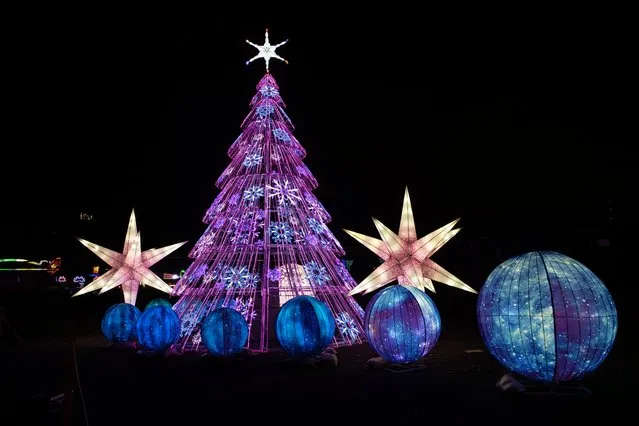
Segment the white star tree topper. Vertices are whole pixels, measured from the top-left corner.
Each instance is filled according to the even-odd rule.
[[[266,72],[269,73],[269,62],[271,58],[278,59],[288,64],[288,61],[278,55],[275,51],[277,48],[287,43],[289,41],[287,40],[275,45],[270,45],[268,34],[268,29],[266,29],[265,34],[265,43],[261,46],[257,45],[248,40],[246,40],[247,43],[256,48],[259,52],[257,55],[246,62],[247,65],[257,59],[262,58],[265,60],[266,66]]]
[[[166,293],[171,293],[173,289],[148,268],[156,263],[183,245],[186,241],[161,248],[152,249],[142,252],[140,234],[137,230],[135,215],[133,210],[129,222],[122,254],[80,238],[78,240],[110,266],[110,270],[74,294],[73,297],[81,295],[96,290],[100,290],[100,294],[122,285],[125,302],[135,305],[139,284],[148,285]]]
[[[385,261],[347,295],[351,296],[360,293],[366,294],[395,280],[402,285],[411,285],[423,291],[427,288],[431,291],[436,292],[432,282],[435,281],[473,293],[477,292],[430,259],[433,254],[462,229],[453,229],[459,218],[421,238],[417,239],[413,213],[408,191],[406,187],[400,224],[399,235],[393,232],[378,220],[373,218],[374,223],[382,239],[381,240],[351,231],[345,231]]]

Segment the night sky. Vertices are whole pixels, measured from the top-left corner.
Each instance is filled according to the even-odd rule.
[[[500,246],[508,255],[534,249],[570,249],[569,243],[591,245],[601,238],[615,239],[615,230],[630,218],[632,158],[628,139],[615,132],[625,115],[619,99],[620,75],[611,22],[599,22],[594,14],[584,17],[538,11],[515,11],[509,16],[486,10],[449,13],[369,10],[368,15],[314,10],[307,13],[271,9],[269,14],[194,14],[160,24],[129,18],[125,24],[105,18],[64,23],[40,18],[25,25],[21,41],[33,50],[16,48],[15,77],[6,81],[11,108],[4,134],[5,154],[12,145],[15,157],[4,155],[5,186],[2,255],[33,258],[93,256],[71,238],[76,235],[117,250],[121,247],[130,210],[135,207],[144,248],[190,240],[176,255],[184,257],[206,227],[200,220],[219,191],[213,184],[229,161],[226,150],[240,133],[240,124],[249,111],[249,102],[264,71],[263,60],[244,65],[257,51],[243,41],[247,38],[261,45],[267,25],[272,44],[288,38],[290,42],[277,51],[289,61],[289,66],[274,60],[271,66],[299,140],[309,153],[305,161],[320,184],[315,193],[334,219],[329,226],[353,258],[363,251],[340,228],[376,235],[372,215],[394,230],[398,228],[404,187],[409,185],[419,236],[461,216],[464,229],[441,253],[444,258],[465,254],[464,244],[483,242],[490,250]],[[92,223],[79,222],[80,211],[95,215]]]

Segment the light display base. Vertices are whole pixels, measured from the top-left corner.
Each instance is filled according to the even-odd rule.
[[[383,368],[383,370],[394,373],[403,373],[417,371],[425,368],[425,365],[419,362],[413,362],[415,363],[403,364],[391,364]]]
[[[329,347],[324,350],[323,352],[318,355],[310,357],[289,357],[281,361],[284,364],[296,367],[308,367],[312,368],[325,367],[337,367],[339,363],[339,359],[335,348]]]
[[[545,396],[578,396],[582,397],[591,395],[591,391],[579,382],[561,383],[547,383],[534,381],[520,377],[516,377],[510,373],[506,373],[495,385],[504,392],[517,393],[534,396],[538,395]]]

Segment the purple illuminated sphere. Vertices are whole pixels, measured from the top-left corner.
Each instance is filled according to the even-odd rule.
[[[439,337],[441,328],[441,320],[437,309],[431,298],[422,291],[412,286],[393,285],[377,293],[369,303],[366,310],[365,321],[365,331],[370,345],[384,359],[393,363],[408,363],[416,361],[425,356],[435,345]]]
[[[559,382],[575,380],[596,369],[607,356],[613,344],[617,330],[617,312],[611,295],[598,277],[580,262],[558,253],[542,251],[528,253],[506,260],[491,273],[479,293],[477,311],[480,330],[484,341],[493,356],[508,369],[530,379],[545,382]]]

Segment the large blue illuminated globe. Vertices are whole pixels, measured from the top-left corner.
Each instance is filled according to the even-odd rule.
[[[287,301],[281,308],[276,321],[276,333],[278,340],[284,349],[292,356],[313,356],[322,352],[332,341],[335,331],[335,320],[327,304],[319,299],[309,296],[297,296]]]
[[[165,306],[171,308],[172,308],[172,306],[170,302],[166,299],[162,298],[157,298],[152,300],[146,305],[145,310],[155,306]]]
[[[167,348],[177,340],[180,334],[181,328],[181,324],[178,316],[170,307],[159,305],[145,309],[139,318],[136,326],[138,341],[142,346],[150,351],[161,351]]]
[[[610,352],[617,330],[617,313],[612,297],[600,279],[582,264],[564,255],[553,252],[530,252],[510,259],[498,266],[490,275],[479,293],[477,313],[481,333],[485,343],[493,356],[507,368],[530,379],[547,382],[557,382],[574,380],[596,369]]]
[[[248,336],[248,325],[243,315],[234,309],[230,308],[218,308],[209,313],[202,321],[201,328],[201,335],[202,341],[207,348],[213,355],[222,356],[229,356],[240,352],[246,344]]]
[[[118,343],[130,342],[135,341],[137,337],[136,330],[136,324],[140,314],[139,309],[133,305],[126,303],[121,303],[112,306],[107,310],[102,320],[101,325],[102,331],[107,340]]]
[[[372,348],[384,359],[393,363],[408,363],[416,361],[423,357],[434,347],[438,340],[441,328],[441,320],[437,309],[431,298],[422,291],[412,286],[393,285],[382,290],[373,297],[367,306],[365,318],[365,329],[368,341]]]

